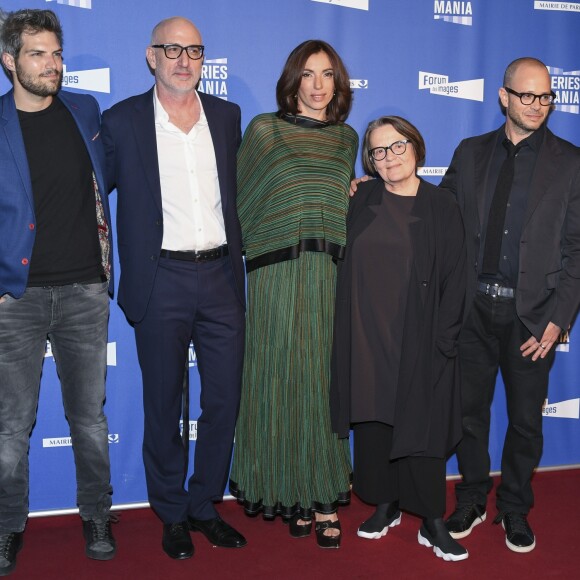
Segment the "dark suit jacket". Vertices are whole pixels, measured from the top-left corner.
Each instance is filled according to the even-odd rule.
[[[117,189],[117,234],[121,272],[118,300],[130,322],[139,322],[145,315],[156,274],[163,235],[163,215],[155,129],[153,88],[146,93],[126,99],[104,112],[102,133],[106,156],[109,187]],[[199,94],[208,122],[214,146],[229,255],[236,281],[238,298],[245,305],[244,276],[241,245],[241,232],[236,210],[236,155],[241,139],[240,110],[237,105],[200,92]]]
[[[410,275],[397,391],[392,458],[414,455],[436,457],[445,457],[459,441],[461,433],[458,369],[456,362],[458,336],[462,320],[465,289],[465,253],[462,223],[458,206],[450,193],[422,181],[412,211],[413,221],[410,228],[413,257],[413,267]],[[364,388],[350,372],[350,307],[373,310],[381,306],[370,304],[351,305],[351,250],[353,242],[377,216],[371,206],[380,204],[384,191],[383,180],[376,179],[359,185],[356,195],[351,199],[347,219],[347,245],[344,262],[338,262],[338,279],[332,363],[331,398],[332,429],[342,437],[348,436],[350,427],[350,393]]]
[[[28,283],[29,263],[35,239],[36,221],[32,188],[27,156],[12,90],[0,97],[0,296],[7,293],[18,299],[22,296]],[[71,113],[87,149],[100,193],[107,223],[111,224],[104,170],[104,155],[100,135],[100,112],[98,104],[92,96],[61,91],[57,96]],[[112,268],[109,290],[113,290]],[[109,240],[112,249],[111,226],[109,232]]]
[[[518,316],[538,341],[550,321],[564,329],[568,328],[580,303],[580,150],[572,144],[557,137],[551,131],[547,130],[538,154],[520,240],[519,257],[519,277],[516,292],[516,305]],[[467,314],[476,292],[477,265],[483,220],[484,201],[489,169],[498,133],[505,134],[505,125],[496,131],[462,141],[455,152],[450,166],[440,185],[456,194],[465,225],[468,259]]]

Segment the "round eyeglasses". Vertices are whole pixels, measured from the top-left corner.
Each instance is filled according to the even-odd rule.
[[[154,48],[163,48],[165,55],[168,59],[176,59],[180,58],[184,50],[185,50],[188,57],[193,60],[198,60],[203,57],[205,45],[196,45],[182,46],[178,44],[158,44],[154,45],[150,45]]]
[[[372,159],[376,161],[380,161],[386,158],[388,150],[391,150],[393,154],[397,155],[401,155],[405,153],[407,147],[407,143],[411,141],[407,140],[400,140],[393,143],[389,146],[382,146],[371,149],[368,152]]]
[[[507,92],[513,95],[518,97],[523,105],[530,105],[534,103],[537,98],[541,106],[550,106],[555,102],[556,98],[556,94],[552,91],[550,93],[546,94],[537,95],[533,93],[525,92],[527,93],[519,93],[508,87],[503,87]]]

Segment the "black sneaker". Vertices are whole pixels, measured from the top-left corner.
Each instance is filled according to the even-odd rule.
[[[444,523],[442,518],[431,520],[424,520],[422,525],[418,533],[418,540],[419,544],[433,549],[436,556],[446,561],[460,561],[468,558],[468,551],[452,538]]]
[[[387,511],[383,514],[377,509],[371,518],[363,522],[357,530],[357,536],[367,539],[379,539],[387,534],[389,528],[397,526],[401,523],[401,512],[398,507],[398,500],[397,502],[388,503]]]
[[[16,566],[16,556],[21,549],[23,544],[23,532],[13,532],[5,534],[0,534],[0,576],[6,576],[12,573]]]
[[[108,514],[107,516],[82,521],[83,527],[83,532],[86,543],[85,553],[89,558],[97,560],[110,560],[116,555],[116,542],[112,534],[111,525],[111,518]]]
[[[486,520],[486,510],[485,505],[471,503],[473,504],[458,505],[455,510],[446,521],[445,524],[452,538],[456,539],[460,539],[469,535],[474,527]]]
[[[514,512],[500,512],[493,522],[497,524],[501,522],[506,534],[506,544],[509,549],[518,553],[527,553],[532,551],[536,545],[534,533],[528,523],[526,514]]]

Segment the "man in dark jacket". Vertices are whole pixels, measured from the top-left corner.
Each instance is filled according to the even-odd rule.
[[[533,551],[536,541],[526,517],[533,503],[531,477],[542,455],[542,405],[547,395],[549,373],[560,332],[568,329],[580,301],[580,151],[573,145],[555,136],[545,125],[555,97],[546,65],[534,58],[519,58],[507,67],[499,97],[506,114],[505,125],[488,134],[464,140],[458,147],[441,186],[455,192],[465,224],[469,268],[467,292],[466,320],[460,336],[459,354],[462,377],[463,438],[456,451],[463,480],[456,485],[457,507],[446,523],[453,538],[462,538],[486,518],[486,498],[492,486],[488,448],[490,411],[498,368],[505,383],[509,422],[504,444],[501,467],[502,479],[497,491],[498,523],[503,522],[508,549],[519,553]]]

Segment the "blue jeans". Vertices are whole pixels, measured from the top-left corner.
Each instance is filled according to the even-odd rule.
[[[0,533],[24,530],[29,508],[29,473],[28,454],[30,435],[35,421],[46,341],[50,339],[60,381],[64,408],[69,423],[76,467],[77,499],[81,517],[87,519],[108,513],[111,503],[110,469],[108,443],[108,427],[104,409],[109,301],[106,283],[29,288],[19,300],[6,295],[0,297]]]

